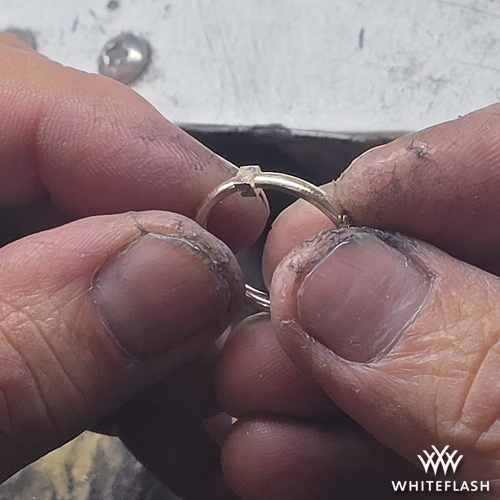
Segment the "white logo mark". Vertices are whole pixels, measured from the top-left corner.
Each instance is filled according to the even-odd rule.
[[[423,450],[428,460],[425,460],[421,455],[417,455],[421,462],[427,474],[431,466],[435,476],[437,474],[440,466],[441,466],[446,476],[449,466],[456,474],[456,470],[463,456],[462,454],[454,459],[455,455],[458,453],[456,449],[451,455],[448,451],[449,445],[445,446],[441,452],[432,444],[433,453]]]

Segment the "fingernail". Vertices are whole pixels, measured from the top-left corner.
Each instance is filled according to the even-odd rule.
[[[121,348],[133,357],[140,358],[154,355],[214,324],[223,317],[228,308],[230,300],[229,285],[212,270],[218,268],[207,254],[182,238],[162,235],[149,234],[142,237],[108,260],[98,273],[92,291],[92,296],[104,324]]]
[[[330,250],[307,275],[298,292],[298,316],[302,327],[306,332],[343,358],[352,361],[365,363],[381,358],[395,345],[415,318],[425,302],[430,290],[430,278],[427,272],[400,249],[385,242],[373,233],[353,233]]]

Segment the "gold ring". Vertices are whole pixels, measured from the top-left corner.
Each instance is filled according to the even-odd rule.
[[[303,199],[315,206],[322,212],[338,227],[347,225],[347,219],[345,215],[338,214],[328,199],[328,195],[320,188],[302,179],[286,174],[271,172],[262,172],[259,166],[241,166],[236,176],[222,183],[209,194],[197,213],[196,222],[206,229],[208,215],[213,207],[229,195],[238,192],[243,197],[256,197],[256,189],[268,189],[282,191]],[[270,311],[270,303],[269,294],[245,283],[245,293],[246,301],[261,311]]]

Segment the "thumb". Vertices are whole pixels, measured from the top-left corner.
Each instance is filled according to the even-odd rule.
[[[228,324],[242,297],[242,280],[235,259],[227,247],[187,218],[162,212],[146,212],[88,218],[25,238],[0,249],[0,481],[43,454],[73,437],[182,364],[200,354]]]
[[[332,399],[379,440],[422,469],[418,455],[433,445],[441,449],[446,445],[464,455],[458,471],[461,477],[474,481],[500,478],[499,450],[500,434],[500,391],[498,381],[500,370],[500,279],[459,261],[424,243],[398,235],[362,228],[325,231],[297,248],[279,264],[272,281],[272,314],[281,344],[295,363],[314,376]]]

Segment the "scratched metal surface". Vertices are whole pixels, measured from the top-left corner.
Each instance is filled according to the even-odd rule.
[[[22,0],[0,0],[0,29],[12,26],[31,28],[36,34],[41,52],[65,64],[88,71],[96,71],[98,52],[108,40],[122,31],[131,31],[148,38],[154,51],[152,66],[135,88],[172,120],[179,123],[227,126],[247,126],[279,124],[291,129],[331,132],[365,133],[416,129],[454,117],[498,100],[500,95],[500,2],[496,0],[318,0],[193,0],[119,0],[118,8],[108,9],[108,0]]]

